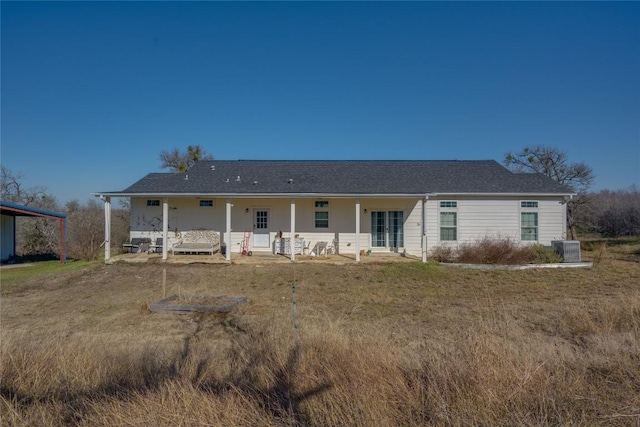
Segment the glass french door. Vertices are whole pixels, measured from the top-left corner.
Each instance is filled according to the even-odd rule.
[[[404,215],[404,211],[371,211],[371,246],[381,248],[398,248],[404,246],[404,229],[403,225]]]
[[[371,247],[386,247],[386,212],[382,211],[371,211]]]
[[[404,211],[389,211],[388,230],[389,228],[389,247],[393,248],[397,248],[404,247],[403,213],[404,215]]]

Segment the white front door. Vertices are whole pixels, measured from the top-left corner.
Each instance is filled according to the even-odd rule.
[[[253,248],[267,248],[270,246],[269,225],[269,210],[265,209],[254,209],[253,239]]]

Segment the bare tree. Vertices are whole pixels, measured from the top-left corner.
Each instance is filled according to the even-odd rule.
[[[568,187],[577,193],[586,192],[592,184],[595,177],[591,167],[582,162],[570,163],[567,153],[556,148],[540,145],[533,147],[524,147],[522,151],[516,153],[508,152],[505,156],[504,165],[511,170],[515,172],[536,173],[541,173]]]
[[[69,256],[76,259],[93,260],[99,258],[103,251],[104,231],[104,207],[95,200],[90,200],[84,205],[80,204],[76,199],[66,203],[67,223],[67,244]],[[128,240],[130,225],[128,210],[120,209],[113,209],[112,214],[111,241],[120,248],[124,241]]]
[[[21,181],[25,178],[21,174],[17,174],[12,172],[3,165],[0,168],[0,199],[10,202],[21,204],[27,206],[31,205],[37,207],[43,207],[42,204],[50,204],[45,200],[49,197],[43,188],[38,187],[32,188],[25,188]]]
[[[567,221],[570,239],[576,239],[577,213],[589,202],[586,192],[593,183],[595,176],[591,167],[582,162],[570,163],[567,153],[557,148],[541,145],[531,147],[524,147],[519,153],[507,152],[503,164],[512,171],[522,173],[541,173],[576,192],[577,196],[567,203]]]
[[[200,160],[213,160],[213,156],[205,151],[200,145],[189,145],[185,151],[175,148],[169,151],[164,150],[160,152],[159,157],[162,163],[161,166],[162,169],[169,169],[173,172],[180,173],[184,173],[188,170]]]
[[[91,200],[84,206],[74,200],[67,204],[67,229],[68,255],[74,258],[92,260],[98,258],[101,252],[101,246],[104,239],[104,219],[103,208],[95,200]]]

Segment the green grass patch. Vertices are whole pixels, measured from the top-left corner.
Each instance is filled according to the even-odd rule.
[[[7,267],[3,267],[0,271],[0,294],[6,294],[15,286],[27,280],[48,274],[72,270],[88,265],[97,263],[95,261],[67,260],[67,264],[63,264],[58,260],[52,260],[48,261],[39,261],[17,266]]]

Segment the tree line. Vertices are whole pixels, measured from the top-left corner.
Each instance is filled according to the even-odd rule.
[[[567,203],[568,239],[577,239],[588,234],[606,237],[640,236],[640,191],[635,185],[626,189],[589,191],[595,178],[591,167],[582,162],[570,163],[568,154],[554,147],[534,146],[506,154],[503,163],[510,170],[521,173],[542,173],[578,194]],[[1,169],[0,198],[6,201],[67,214],[66,240],[67,256],[74,259],[95,260],[102,256],[104,241],[104,208],[102,202],[90,200],[85,203],[73,200],[61,206],[53,195],[48,194],[44,188],[25,188],[22,175],[12,172],[3,165]],[[21,256],[58,255],[58,222],[43,218],[17,217],[16,250]],[[195,144],[182,151],[176,148],[160,153],[161,168],[168,169],[174,173],[184,173],[200,160],[210,160],[214,157]],[[130,220],[129,199],[122,199],[120,206],[112,208],[112,244],[117,248],[129,240]]]
[[[568,154],[558,148],[541,145],[530,147],[526,146],[518,152],[510,152],[506,154],[503,163],[506,167],[515,172],[521,172],[540,173],[547,176],[571,190],[577,194],[567,204],[567,211],[568,239],[578,239],[580,235],[593,234],[607,237],[640,236],[640,195],[637,187],[633,185],[627,189],[609,190],[603,190],[596,192],[589,191],[595,179],[594,172],[590,166],[582,162],[570,162]]]

